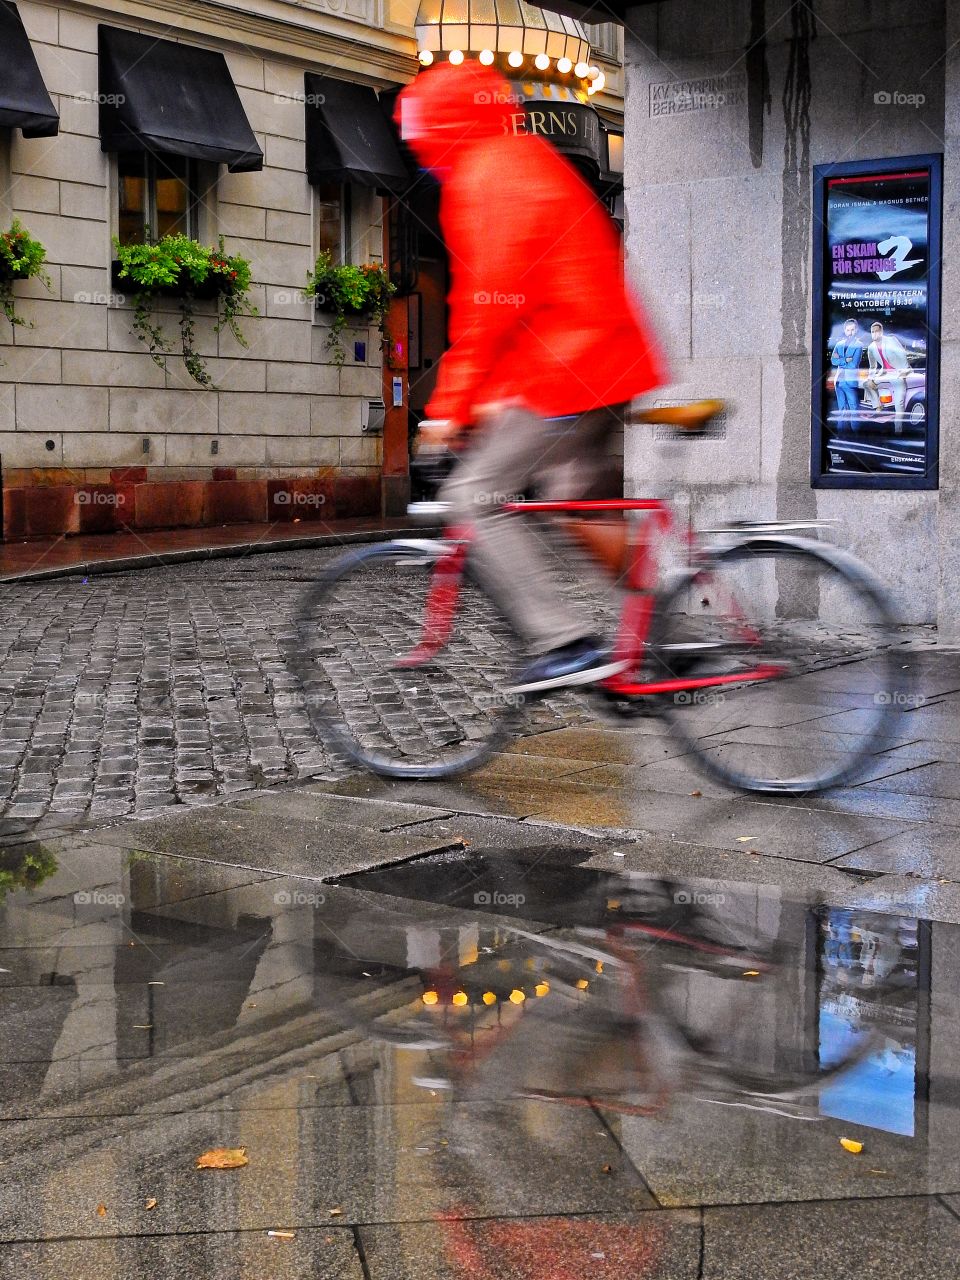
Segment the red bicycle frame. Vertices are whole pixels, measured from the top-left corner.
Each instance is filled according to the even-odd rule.
[[[614,658],[631,663],[626,673],[604,680],[600,686],[616,695],[628,697],[674,693],[748,681],[768,681],[784,674],[783,666],[767,663],[736,673],[671,678],[653,681],[638,681],[630,675],[641,667],[655,608],[658,564],[650,540],[634,537],[629,540],[629,563],[623,580],[627,590],[613,647]],[[419,643],[395,665],[414,668],[435,656],[449,638],[453,626],[465,563],[474,532],[470,525],[445,531],[451,548],[438,559],[426,602],[423,630]],[[528,501],[505,503],[499,510],[512,514],[564,514],[648,512],[661,537],[675,529],[674,514],[667,503],[658,499],[599,499],[574,501]]]

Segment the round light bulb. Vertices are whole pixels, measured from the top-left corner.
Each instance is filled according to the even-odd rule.
[[[518,1004],[522,1004],[526,998],[525,993],[520,989],[513,989],[510,993],[508,998],[511,1003]]]
[[[489,1006],[495,1004],[497,1000],[497,996],[494,992],[488,991],[483,993],[482,998],[483,1004]]]
[[[465,1007],[468,1003],[468,997],[466,993],[462,991],[458,991],[452,995],[452,1004],[457,1007]]]
[[[574,72],[577,77],[582,79],[587,77],[590,65],[583,61],[577,63],[574,69]]]
[[[479,62],[484,65],[488,66],[493,64],[494,60],[494,52],[488,49],[483,49],[479,55]]]
[[[587,76],[588,79],[593,80],[597,78],[601,73],[599,67],[592,65],[588,67]]]
[[[428,990],[422,994],[422,1002],[426,1005],[430,1006],[438,1004],[439,994],[433,990]]]
[[[434,55],[432,51],[428,50],[423,50],[418,54],[418,59],[421,65],[428,66],[432,64],[434,60]]]
[[[557,71],[563,74],[569,73],[573,66],[572,62],[569,58],[564,56],[557,60]]]
[[[518,68],[522,66],[523,62],[523,54],[518,51],[514,51],[509,54],[507,59],[508,65],[514,68]]]
[[[550,65],[550,59],[544,52],[536,56],[535,61],[535,65],[537,69],[544,71],[548,69]]]
[[[602,71],[592,83],[592,88],[594,92],[598,92],[602,90],[605,84],[605,74]]]
[[[540,981],[535,987],[535,993],[538,998],[542,998],[548,994],[550,990],[549,984],[545,981]]]
[[[454,65],[459,65],[463,63],[464,59],[464,54],[462,50],[454,49],[449,54],[449,62]]]

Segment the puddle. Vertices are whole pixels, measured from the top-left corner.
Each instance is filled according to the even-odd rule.
[[[860,1206],[907,1196],[914,1215],[928,1197],[960,1193],[957,1039],[960,943],[957,927],[876,908],[803,899],[768,885],[613,874],[579,865],[590,852],[551,846],[447,853],[323,883],[102,846],[56,852],[27,845],[3,851],[0,883],[0,1273],[7,1242],[34,1241],[33,1261],[17,1254],[17,1274],[50,1274],[67,1239],[122,1239],[139,1267],[148,1238],[293,1230],[306,1273],[354,1276],[698,1275],[703,1244],[699,1214],[802,1208],[842,1200],[851,1232]],[[247,1148],[244,1170],[198,1173],[195,1157],[217,1146]],[[932,1200],[918,1231],[953,1240],[948,1200]],[[223,1256],[239,1267],[250,1244],[232,1238]]]

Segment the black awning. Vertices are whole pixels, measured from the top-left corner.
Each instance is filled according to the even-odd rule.
[[[306,150],[308,178],[312,182],[335,182],[354,183],[388,191],[403,190],[410,181],[410,173],[401,156],[373,88],[308,72],[305,76],[306,102]]]
[[[571,88],[537,81],[512,81],[512,87],[526,117],[524,124],[519,106],[512,116],[515,130],[544,137],[566,156],[594,178],[606,164],[607,149],[599,115],[593,106],[580,100]]]
[[[262,169],[263,157],[222,53],[121,29],[99,26],[100,73],[100,124],[101,146],[104,151],[142,151],[171,154],[224,163],[234,172]]]
[[[0,127],[20,128],[25,137],[49,137],[58,134],[59,117],[44,83],[34,54],[16,6],[8,0],[0,0]]]

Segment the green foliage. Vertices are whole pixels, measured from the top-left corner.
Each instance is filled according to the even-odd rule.
[[[42,845],[27,845],[23,846],[12,846],[0,852],[0,903],[8,893],[23,889],[32,889],[39,885],[57,870],[58,864],[53,854]]]
[[[11,325],[25,325],[26,321],[16,312],[12,288],[14,280],[39,278],[48,289],[51,281],[43,268],[46,258],[46,252],[42,243],[30,236],[18,219],[14,219],[9,230],[0,234],[0,310]]]
[[[378,263],[334,265],[329,250],[318,255],[314,271],[308,274],[308,284],[304,292],[315,299],[318,306],[332,313],[333,321],[327,342],[337,364],[343,364],[344,356],[341,335],[349,319],[369,316],[380,330],[382,341],[386,341],[385,320],[391,296],[396,292],[396,287],[390,280],[386,268]]]
[[[182,358],[189,375],[201,386],[211,387],[213,383],[202,358],[195,348],[195,303],[198,292],[215,298],[217,306],[216,333],[229,329],[239,343],[248,346],[238,322],[242,315],[258,316],[257,310],[250,301],[251,264],[241,256],[227,256],[222,235],[217,248],[206,247],[183,234],[163,236],[158,242],[129,245],[114,244],[120,266],[117,278],[130,280],[135,287],[133,329],[159,367],[166,369],[166,356],[172,352],[172,346],[161,326],[153,320],[153,312],[160,296],[177,296],[179,308]]]

